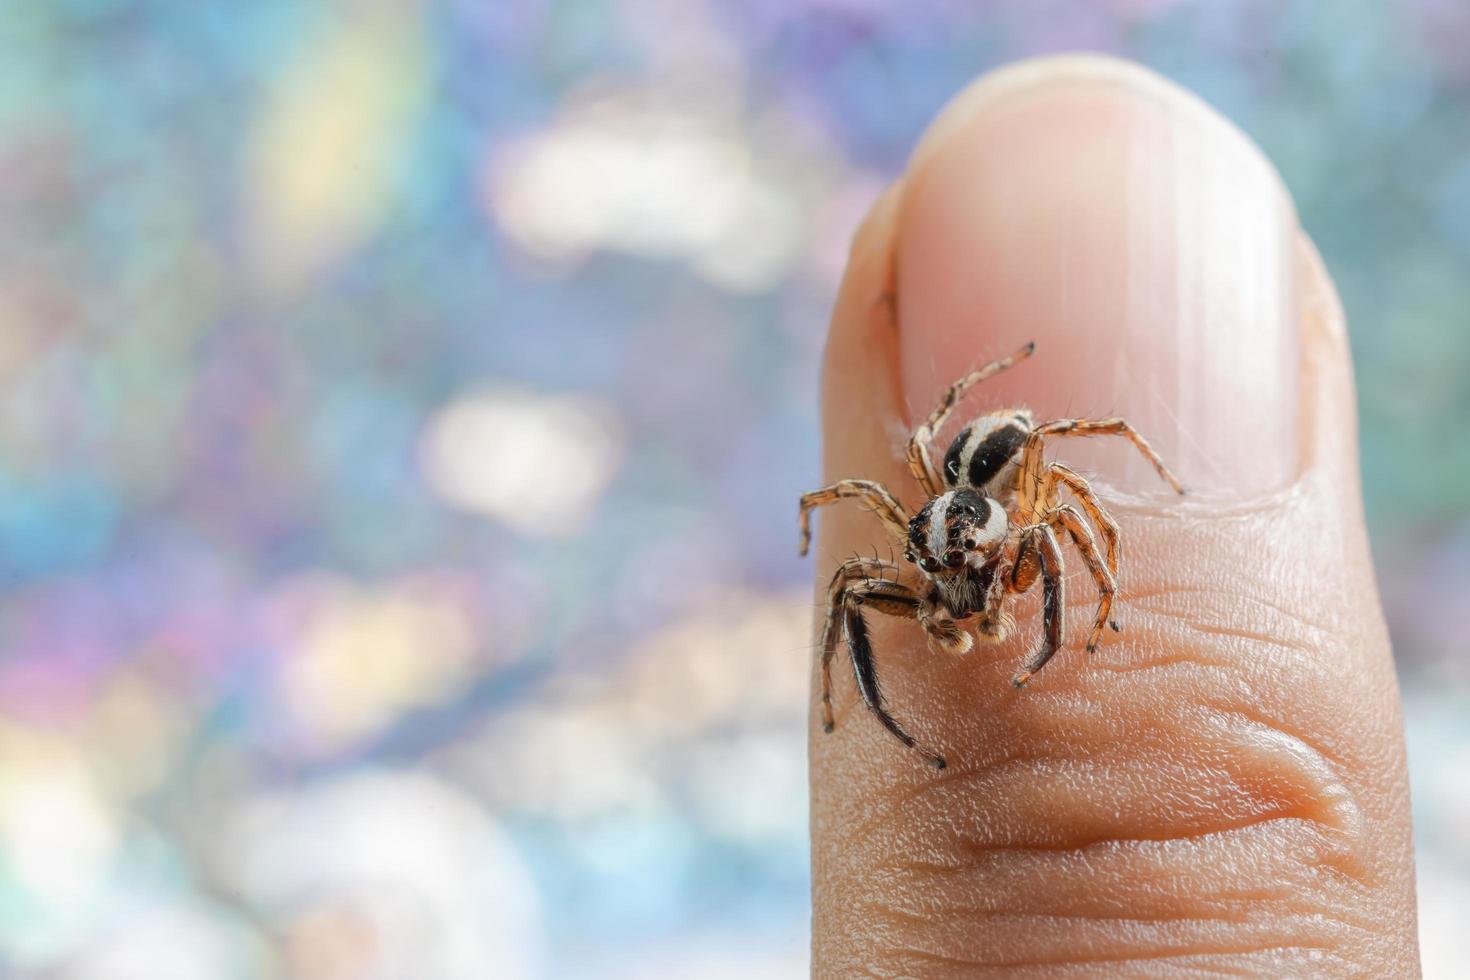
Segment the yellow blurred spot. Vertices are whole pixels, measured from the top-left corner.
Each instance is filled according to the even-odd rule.
[[[283,676],[285,697],[295,716],[325,748],[335,748],[381,729],[407,710],[436,703],[462,684],[472,669],[477,637],[468,613],[455,599],[420,590],[363,591],[339,584],[320,597],[305,622]]]
[[[808,683],[807,637],[812,607],[808,601],[774,600],[738,593],[701,599],[687,615],[652,635],[630,655],[628,671],[616,684],[626,704],[630,723],[665,738],[689,737],[715,726],[736,724],[743,719],[771,720],[805,708]]]
[[[155,789],[167,775],[195,714],[193,703],[176,695],[151,677],[145,653],[131,667],[116,674],[100,692],[79,739],[99,790],[115,802],[129,802]]]
[[[352,14],[326,24],[323,31],[304,40],[280,75],[280,82],[254,134],[246,191],[247,252],[262,287],[273,293],[288,292],[308,281],[371,235],[392,195],[406,138],[424,97],[426,56],[421,17],[414,3],[375,0],[351,5]]]

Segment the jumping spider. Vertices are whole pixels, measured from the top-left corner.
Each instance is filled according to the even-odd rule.
[[[1035,345],[1031,344],[964,377],[946,390],[938,405],[908,441],[906,455],[911,472],[930,499],[910,518],[888,489],[870,480],[846,479],[800,497],[800,553],[806,555],[810,540],[809,511],[845,498],[860,498],[879,518],[923,576],[916,586],[899,581],[900,568],[895,562],[857,557],[844,561],[831,580],[822,639],[822,713],[825,732],[832,732],[831,668],[840,629],[845,635],[862,700],[888,731],[942,770],[946,760],[923,749],[883,706],[863,607],[914,620],[927,632],[931,647],[956,654],[971,650],[972,634],[989,643],[1003,640],[1015,625],[1006,601],[1043,580],[1043,640],[1011,682],[1019,688],[1047,663],[1061,646],[1063,623],[1063,558],[1058,536],[1069,537],[1087,564],[1101,596],[1085,649],[1095,650],[1105,625],[1120,629],[1110,617],[1117,582],[1119,529],[1085,479],[1064,465],[1043,459],[1044,441],[1049,436],[1120,435],[1130,440],[1178,494],[1186,491],[1146,441],[1124,419],[1062,419],[1036,424],[1027,409],[1004,409],[982,415],[961,430],[943,457],[942,471],[934,468],[930,444],[961,397],[974,385],[1029,357]],[[1082,512],[1097,526],[1106,544],[1103,554]],[[1077,505],[1060,498],[1065,486]]]

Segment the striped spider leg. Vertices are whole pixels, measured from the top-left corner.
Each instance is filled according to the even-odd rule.
[[[1060,547],[1050,524],[1043,522],[1023,528],[1007,585],[1008,593],[1021,594],[1029,590],[1039,576],[1043,582],[1043,635],[1040,645],[1028,658],[1023,667],[1012,679],[1012,685],[1022,687],[1029,678],[1043,667],[1061,647],[1064,621],[1064,598],[1063,561]]]
[[[799,552],[801,556],[807,555],[810,543],[810,512],[815,508],[851,498],[863,501],[899,542],[907,535],[908,517],[902,507],[888,490],[877,482],[858,479],[844,479],[824,488],[803,494],[800,499],[799,520],[800,533]]]
[[[911,471],[922,488],[932,497],[942,494],[947,483],[952,486],[954,480],[947,480],[948,472],[943,476],[935,469],[931,456],[933,438],[942,427],[962,396],[975,385],[1009,368],[1030,356],[1036,347],[1031,341],[1015,352],[971,372],[947,388],[935,408],[913,434],[907,444],[906,457]],[[949,453],[945,463],[949,464]]]
[[[1096,650],[1105,624],[1117,629],[1121,627],[1110,615],[1117,590],[1120,536],[1117,523],[1102,504],[1090,483],[1070,468],[1057,462],[1046,463],[1044,456],[1045,439],[1050,436],[1121,435],[1129,439],[1176,492],[1184,495],[1185,489],[1143,437],[1121,418],[1098,420],[1061,419],[1043,423],[1032,429],[1021,448],[1015,487],[1016,519],[1027,524],[1042,523],[1052,526],[1058,535],[1066,535],[1081,553],[1097,585],[1100,597],[1097,612],[1085,647],[1088,652]],[[1101,556],[1094,535],[1075,505],[1061,503],[1059,490],[1065,486],[1101,533],[1105,544],[1105,558]],[[1039,666],[1020,672],[1012,682],[1021,686]]]
[[[924,750],[887,710],[879,686],[867,624],[863,614],[864,606],[891,615],[924,621],[929,615],[929,602],[908,586],[895,580],[900,568],[891,562],[860,557],[847,560],[838,568],[829,586],[826,614],[821,640],[822,714],[824,732],[831,733],[834,728],[831,689],[831,664],[835,654],[840,632],[846,639],[858,689],[864,703],[886,729],[907,746],[921,753],[932,766],[942,769],[946,766],[943,757]]]

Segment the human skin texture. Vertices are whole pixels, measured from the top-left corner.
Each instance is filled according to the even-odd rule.
[[[915,623],[867,613],[888,708],[949,766],[938,772],[881,728],[860,701],[840,646],[833,734],[821,731],[815,662],[811,738],[814,977],[1109,976],[1417,976],[1410,817],[1399,698],[1361,511],[1350,353],[1336,293],[1273,168],[1245,137],[1193,97],[1137,66],[1094,57],[1031,61],[979,80],[946,108],[857,234],[831,326],[823,381],[824,476],[878,479],[912,512],[924,501],[902,459],[903,439],[952,379],[1034,339],[1036,355],[970,394],[937,447],[970,417],[1001,406],[1027,406],[1043,418],[1122,416],[1137,426],[1192,491],[1177,498],[1121,438],[1053,439],[1048,454],[1089,474],[1122,529],[1118,622],[1091,656],[1081,650],[1097,595],[1078,552],[1067,546],[1066,646],[1023,690],[1008,681],[1040,636],[1039,589],[1016,601],[1014,635],[961,656],[931,651]],[[856,553],[901,553],[872,515],[850,501],[821,510],[815,555],[819,602],[836,564]]]

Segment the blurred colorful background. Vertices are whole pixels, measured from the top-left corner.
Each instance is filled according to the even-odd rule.
[[[1470,7],[1452,0],[1301,2],[751,0],[498,0],[200,3],[16,0],[0,14],[0,974],[45,978],[800,977],[807,971],[808,898],[804,738],[811,567],[795,557],[794,496],[817,481],[816,373],[828,313],[853,227],[940,105],[978,72],[1026,54],[1091,48],[1137,58],[1197,91],[1259,140],[1281,169],[1344,294],[1359,364],[1366,487],[1379,572],[1399,658],[1412,755],[1426,969],[1462,966],[1470,885],[1470,306]]]

